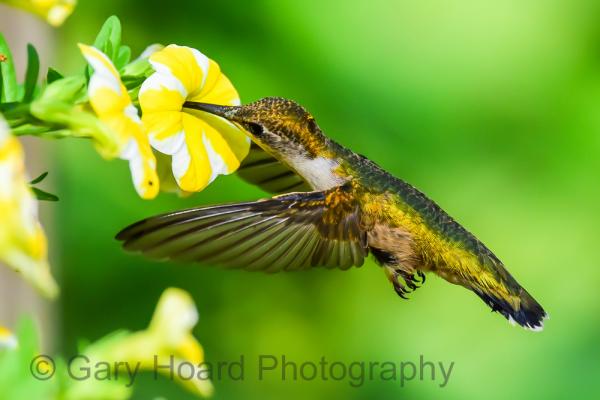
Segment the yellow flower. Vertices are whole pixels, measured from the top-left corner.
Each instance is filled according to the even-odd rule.
[[[68,18],[75,8],[76,0],[4,0],[9,4],[21,8],[37,15],[43,18],[51,25],[57,27],[63,24],[64,21]]]
[[[12,332],[6,328],[2,326],[0,326],[0,350],[4,348],[6,348],[13,349],[17,347],[18,343],[17,339],[16,338]]]
[[[250,141],[246,135],[232,123],[200,111],[182,108],[185,101],[205,102],[224,105],[240,105],[239,96],[227,77],[221,73],[218,64],[195,49],[182,46],[170,45],[151,55],[149,60],[155,71],[142,85],[139,95],[139,100],[142,111],[142,119],[148,130],[152,147],[160,152],[171,156],[172,172],[180,188],[186,192],[196,192],[202,190],[219,175],[233,173],[239,166],[241,161],[249,151]]]
[[[204,353],[202,348],[191,332],[198,320],[198,312],[190,295],[181,289],[169,288],[162,294],[151,322],[147,330],[132,333],[124,332],[111,335],[91,345],[83,351],[88,360],[85,365],[94,365],[98,362],[106,362],[114,364],[116,362],[127,363],[132,369],[137,366],[141,369],[163,374],[169,378],[181,384],[193,393],[200,396],[207,397],[213,393],[213,386],[208,376],[208,371],[204,364]],[[83,384],[71,386],[68,398],[82,398],[84,393],[99,393],[102,389],[89,386],[88,381]],[[76,364],[73,368],[78,369]]]
[[[101,121],[118,135],[120,143],[120,158],[128,160],[134,185],[139,195],[145,199],[152,199],[158,194],[159,182],[156,171],[156,161],[136,108],[132,103],[126,88],[122,83],[118,72],[108,57],[96,48],[80,44],[79,46],[83,55],[94,70],[88,85],[88,94],[91,106]]]
[[[11,135],[4,120],[0,118],[0,262],[4,263],[20,274],[47,297],[55,297],[58,292],[57,285],[51,275],[47,257],[47,243],[45,235],[37,216],[37,202],[29,186],[25,175],[23,150],[19,141]]]

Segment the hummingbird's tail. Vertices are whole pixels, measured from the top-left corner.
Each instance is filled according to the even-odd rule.
[[[460,262],[432,270],[451,283],[459,284],[475,292],[494,312],[498,312],[511,322],[533,331],[539,331],[543,329],[543,322],[548,316],[543,308],[516,280],[506,269],[500,260],[481,243],[476,252],[469,252],[470,256],[464,257],[464,253]]]
[[[511,297],[507,299],[491,291],[482,291],[481,289],[471,288],[484,302],[490,306],[493,312],[499,312],[512,323],[516,323],[527,329],[540,332],[543,328],[543,321],[549,317],[541,305],[523,288],[519,284],[517,288],[511,291]]]

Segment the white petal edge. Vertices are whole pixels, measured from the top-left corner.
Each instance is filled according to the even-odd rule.
[[[94,76],[98,76],[96,86],[96,88],[103,83],[111,88],[118,93],[121,94],[121,84],[119,75],[109,58],[99,50],[92,46],[80,45],[82,54],[86,60],[91,66],[94,72],[90,80],[90,91],[92,91],[92,80],[94,80]]]
[[[14,194],[13,182],[13,178],[14,174],[12,166],[9,164],[11,160],[7,160],[7,162],[0,162],[0,199],[7,199],[11,198]]]
[[[168,137],[164,139],[157,139],[157,134],[151,131],[149,135],[149,140],[152,147],[156,150],[164,154],[169,155],[174,155],[181,151],[181,149],[186,147],[185,144],[185,134],[182,130],[175,134]]]
[[[136,60],[148,59],[151,55],[165,47],[162,44],[156,43],[146,47],[144,50]]]
[[[104,74],[100,74],[94,73],[90,79],[88,87],[88,91],[90,98],[94,97],[99,89],[108,89],[120,96],[122,95],[121,89],[121,85],[120,81],[115,80],[112,76],[108,76]]]
[[[160,315],[168,318],[168,321],[157,321],[160,322],[167,323],[165,327],[169,329],[173,328],[177,332],[188,332],[192,330],[198,322],[199,318],[198,312],[194,304],[187,296],[183,296],[179,293],[175,292],[169,292],[163,299],[161,306]]]
[[[191,160],[191,156],[185,143],[185,134],[183,134],[183,144],[180,148],[176,153],[172,155],[172,168],[173,174],[176,179],[178,184],[180,184],[183,177],[188,170],[190,166]]]
[[[124,109],[124,114],[129,118],[141,128],[141,124],[142,124],[140,117],[139,117],[137,108],[131,104],[130,104]]]
[[[203,77],[202,82],[199,89],[203,88],[205,84],[209,71],[209,65],[210,65],[208,57],[196,49],[183,46],[191,52],[199,67],[203,72]]]
[[[183,84],[177,77],[173,75],[169,67],[161,63],[150,60],[149,61],[156,72],[145,80],[140,89],[140,95],[144,93],[145,91],[150,89],[159,90],[164,87],[168,89],[178,91],[184,99],[189,95]]]
[[[168,48],[183,49],[190,52],[193,56],[198,66],[203,73],[203,79],[200,88],[195,89],[200,89],[204,86],[209,69],[209,58],[198,50],[187,46],[182,46],[174,44],[171,44],[165,47]],[[169,67],[163,64],[156,62],[150,61],[154,67],[156,63],[161,71],[169,70],[167,71],[172,74],[172,73]],[[160,71],[156,68],[155,66],[155,70]]]
[[[0,113],[0,146],[3,146],[4,144],[11,136],[8,124],[6,122]]]
[[[211,165],[211,176],[209,180],[209,184],[213,182],[215,178],[219,175],[228,174],[228,169],[226,164],[222,157],[215,151],[210,141],[203,132],[202,136],[202,140],[207,152],[210,165]]]
[[[133,183],[136,190],[140,196],[145,196],[145,191],[143,187],[145,174],[144,167],[144,161],[140,151],[139,145],[135,139],[131,138],[121,154],[121,158],[128,161]]]

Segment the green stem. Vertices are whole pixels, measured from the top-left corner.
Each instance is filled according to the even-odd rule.
[[[68,129],[53,129],[55,130],[50,130],[43,133],[38,136],[45,138],[58,139],[62,139],[67,137],[78,138],[91,139],[91,135],[90,137],[78,136],[74,136],[72,131]]]
[[[37,136],[45,133],[53,129],[52,127],[35,125],[27,123],[24,123],[14,127],[11,123],[12,133],[17,136],[32,135]]]
[[[12,102],[6,102],[4,103],[0,103],[0,111],[6,119],[12,119],[25,118],[30,116],[30,103]]]

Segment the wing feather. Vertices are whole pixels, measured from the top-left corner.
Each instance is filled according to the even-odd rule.
[[[132,225],[118,234],[117,239],[123,241],[124,249],[143,253],[149,257],[160,260],[166,259],[213,264],[228,268],[243,268],[249,270],[272,272],[287,270],[300,270],[319,266],[344,269],[362,265],[368,252],[365,233],[360,229],[360,211],[348,188],[339,187],[323,192],[294,193],[254,202],[191,209],[150,218]]]

